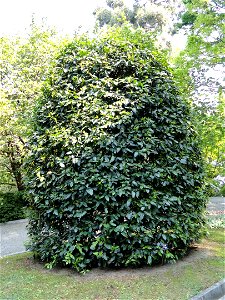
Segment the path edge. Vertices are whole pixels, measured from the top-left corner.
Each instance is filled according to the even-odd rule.
[[[199,294],[191,298],[190,300],[206,300],[219,299],[225,295],[225,279],[223,279],[210,287],[203,291]]]

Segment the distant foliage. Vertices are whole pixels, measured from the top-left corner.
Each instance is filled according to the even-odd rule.
[[[43,82],[46,78],[49,68],[50,62],[53,58],[54,54],[59,49],[63,42],[62,38],[58,38],[56,32],[49,28],[44,22],[38,27],[33,19],[30,28],[26,35],[22,37],[21,36],[13,37],[4,36],[0,38],[0,108],[0,188],[2,191],[2,186],[10,186],[14,183],[18,190],[21,191],[24,189],[23,178],[23,172],[22,167],[24,155],[26,154],[26,144],[27,138],[31,124],[31,118],[35,105],[36,98],[40,93]]]
[[[120,27],[124,24],[129,24],[137,29],[141,28],[155,36],[155,41],[161,48],[165,49],[169,49],[171,45],[171,37],[169,37],[171,34],[175,23],[182,9],[183,5],[182,0],[165,0],[167,1],[159,0],[136,0],[128,5],[127,1],[121,0],[106,0],[106,5],[103,5],[103,7],[98,7],[93,13],[96,19],[96,29],[101,28],[105,26],[116,26]]]
[[[195,141],[195,135],[190,122],[188,104],[181,100],[161,54],[137,42],[137,36],[131,34],[126,37],[119,30],[108,32],[107,37],[92,40],[82,37],[65,47],[58,59],[51,76],[45,86],[36,114],[36,126],[31,142],[31,152],[27,164],[27,183],[31,197],[30,201],[33,211],[29,226],[31,241],[30,249],[51,268],[54,264],[69,265],[80,271],[96,266],[107,267],[137,266],[175,260],[185,253],[189,245],[199,238],[204,220],[202,214],[205,207],[205,198],[202,191],[203,173],[201,156]]]
[[[27,204],[24,197],[22,192],[8,192],[6,193],[0,192],[0,223],[21,219],[25,218],[25,208]]]
[[[209,182],[218,175],[225,175],[225,102],[225,83],[223,74],[225,73],[224,54],[225,28],[224,24],[225,14],[225,4],[224,0],[200,1],[185,0],[185,12],[181,15],[182,22],[177,26],[183,28],[188,32],[187,43],[185,48],[176,59],[176,70],[178,81],[185,95],[189,92],[195,107],[195,119],[204,157],[207,167],[207,176]]]

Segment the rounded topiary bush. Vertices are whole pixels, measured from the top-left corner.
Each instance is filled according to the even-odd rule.
[[[51,75],[43,90],[43,95],[36,112],[36,123],[31,145],[31,153],[27,163],[27,183],[30,189],[32,212],[29,229],[31,240],[30,249],[51,267],[55,264],[70,265],[79,271],[96,266],[110,267],[135,266],[173,260],[184,254],[190,244],[198,238],[204,221],[202,215],[205,205],[205,199],[202,189],[203,174],[201,158],[190,122],[188,103],[180,98],[177,89],[161,55],[154,50],[154,54],[130,35],[122,39],[118,33],[113,36],[109,34],[107,38],[92,40],[85,38],[78,39],[64,48],[58,58]]]

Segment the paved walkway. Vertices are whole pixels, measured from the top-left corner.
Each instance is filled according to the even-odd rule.
[[[210,214],[211,212],[215,214],[225,214],[225,197],[212,197],[211,196],[210,201],[207,206],[207,210],[208,210]]]
[[[26,251],[24,244],[27,238],[27,233],[26,226],[28,222],[28,221],[24,219],[22,220],[12,221],[5,223],[1,223],[0,226],[0,257],[13,254],[21,253]]]
[[[28,221],[26,220],[16,220],[18,221],[13,221],[5,223],[0,224],[0,257],[25,252],[26,250],[24,244],[24,243],[27,239],[27,233],[26,226]],[[214,214],[221,213],[225,213],[225,197],[212,197],[207,207],[208,212]]]

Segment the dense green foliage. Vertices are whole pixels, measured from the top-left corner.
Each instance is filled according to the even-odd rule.
[[[224,14],[225,4],[223,0],[217,0],[209,1],[203,0],[199,1],[195,0],[189,1],[185,1],[185,5],[186,12],[182,15],[182,22],[179,26],[186,29],[188,34],[187,42],[185,50],[181,52],[179,56],[176,60],[176,66],[177,78],[182,89],[185,97],[190,97],[194,108],[194,118],[200,142],[207,171],[207,179],[210,185],[213,179],[218,175],[225,176],[225,111],[224,78],[223,74],[225,71],[224,66],[224,52],[225,30],[224,24],[225,12]]]
[[[26,143],[36,99],[40,92],[41,86],[47,75],[50,63],[53,58],[54,54],[58,49],[62,43],[62,39],[58,38],[55,32],[44,24],[37,26],[33,21],[27,36],[9,37],[5,36],[0,38],[0,131],[0,189],[5,189],[9,186],[15,185],[20,192],[24,189],[23,182],[22,165],[24,156],[26,152]]]
[[[195,136],[190,122],[188,105],[179,95],[161,54],[140,42],[141,34],[129,33],[126,38],[117,30],[100,39],[90,40],[84,37],[75,40],[62,51],[55,65],[51,76],[45,86],[36,113],[36,125],[31,144],[31,152],[27,164],[27,182],[31,196],[30,203],[33,209],[29,227],[29,232],[32,242],[30,247],[42,261],[47,261],[50,267],[58,263],[72,266],[79,271],[96,266],[136,266],[174,260],[186,252],[189,245],[199,238],[201,229],[204,222],[202,214],[205,207],[205,198],[202,191],[203,175],[201,156],[195,141]]]
[[[224,196],[225,198],[225,184],[224,184],[221,189],[220,191],[222,196]]]
[[[1,223],[14,220],[21,219],[25,218],[25,212],[24,208],[27,204],[24,198],[23,193],[19,192],[15,193],[11,192],[5,193],[0,192],[0,223]]]

